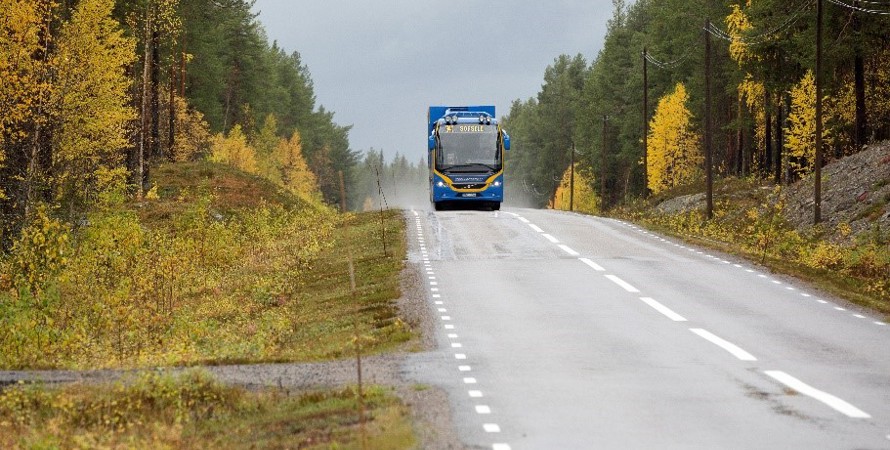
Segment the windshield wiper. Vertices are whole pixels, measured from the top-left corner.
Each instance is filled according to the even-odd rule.
[[[462,164],[449,166],[440,168],[440,170],[453,172],[468,173],[476,172],[479,170],[466,170],[475,167],[483,167],[488,170],[493,172],[496,170],[495,167],[486,164],[478,163],[472,163],[470,164]],[[455,170],[457,169],[465,169],[463,170]]]

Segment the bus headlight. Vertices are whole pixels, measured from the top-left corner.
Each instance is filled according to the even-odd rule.
[[[499,181],[494,181],[493,186],[496,187],[500,187],[502,183]]]
[[[439,181],[435,184],[440,188],[445,187],[445,183],[443,181]]]

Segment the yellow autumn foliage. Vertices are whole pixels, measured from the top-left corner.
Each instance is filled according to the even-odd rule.
[[[700,175],[703,157],[699,144],[699,135],[693,130],[691,122],[692,114],[687,107],[688,95],[684,85],[679,82],[673,91],[660,99],[650,125],[648,140],[647,156],[649,180],[648,186],[654,195],[675,186],[693,181]]]
[[[211,136],[208,125],[202,113],[196,109],[189,106],[185,99],[177,96],[174,100],[174,114],[175,120],[174,145],[171,151],[173,159],[177,162],[193,161],[207,153],[211,143]]]
[[[596,214],[600,212],[600,200],[592,186],[594,182],[594,177],[581,170],[579,163],[575,163],[573,199],[569,199],[572,192],[571,183],[571,167],[567,168],[562,177],[560,184],[555,192],[552,204],[554,209],[565,210],[569,210],[571,202],[573,210],[590,214]]]
[[[743,40],[744,33],[753,28],[749,18],[739,5],[733,4],[729,15],[724,19],[730,39],[729,50],[730,57],[740,65],[750,60],[758,58],[756,53],[751,51],[749,46]]]
[[[282,184],[298,194],[308,198],[318,198],[320,194],[316,178],[314,174],[310,169],[303,155],[302,146],[302,140],[299,131],[294,131],[290,139],[280,139],[273,153],[274,164],[277,169]]]
[[[786,147],[791,158],[790,164],[793,171],[799,175],[804,175],[811,172],[815,156],[816,141],[815,120],[815,107],[816,99],[815,80],[812,71],[807,71],[803,78],[793,86],[790,92],[791,98],[791,108],[788,118],[788,126],[784,128]],[[822,135],[825,141],[829,136],[828,128],[824,127]]]
[[[211,161],[228,164],[241,170],[250,173],[257,173],[256,151],[249,145],[240,125],[235,125],[226,136],[218,134],[212,139],[211,146]]]
[[[112,18],[114,0],[83,0],[78,4],[69,21],[63,24],[50,64],[56,75],[50,97],[52,113],[57,119],[56,129],[53,135],[53,164],[58,178],[59,196],[68,198],[83,196],[85,186],[94,186],[95,172],[99,167],[116,167],[121,164],[123,154],[120,150],[128,146],[128,127],[136,117],[129,95],[130,80],[126,75],[126,69],[135,58],[135,39],[125,36],[117,21]]]
[[[44,117],[38,117],[36,106],[40,101],[43,92],[47,87],[47,65],[43,59],[33,57],[48,43],[40,39],[48,34],[47,23],[41,19],[49,13],[49,3],[30,0],[0,0],[0,169],[4,165],[9,147],[25,138],[27,134],[25,124],[36,119],[43,121]],[[0,200],[7,196],[0,185]]]

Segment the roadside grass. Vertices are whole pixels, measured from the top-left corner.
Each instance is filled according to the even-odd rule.
[[[412,339],[414,333],[398,318],[395,300],[399,298],[400,274],[405,256],[404,221],[400,210],[385,211],[388,253],[382,254],[381,213],[340,214],[295,196],[266,181],[220,164],[200,163],[162,165],[153,172],[154,193],[139,204],[119,192],[108,192],[79,229],[72,229],[44,214],[35,221],[14,253],[0,263],[0,369],[45,369],[128,368],[209,364],[320,361],[352,355],[357,335],[364,353],[379,353]],[[353,256],[357,289],[354,297],[350,291],[348,257]]]
[[[404,449],[416,447],[408,410],[390,389],[373,386],[364,388],[365,424],[360,425],[356,394],[353,388],[293,393],[277,389],[250,390],[220,384],[205,372],[193,369],[177,375],[144,373],[122,382],[96,385],[77,384],[55,387],[22,384],[9,386],[0,392],[0,448],[8,449],[31,448],[149,448],[153,449],[208,448],[244,449],[261,448],[344,448],[362,448],[363,430],[366,448]]]
[[[699,192],[701,186],[683,186],[649,199],[609,211],[612,216],[636,222],[656,231],[757,262],[775,272],[794,276],[816,285],[820,289],[851,302],[878,312],[890,320],[890,230],[875,230],[862,233],[846,245],[832,243],[825,238],[826,230],[817,228],[805,233],[795,230],[784,218],[785,199],[781,190],[756,180],[726,179],[715,183],[715,207],[713,220],[706,220],[702,211],[697,209],[673,214],[658,213],[654,207],[666,199]],[[848,224],[840,224],[836,232],[842,235],[849,232]]]

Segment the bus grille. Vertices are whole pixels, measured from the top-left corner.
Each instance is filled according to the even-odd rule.
[[[483,183],[478,183],[476,184],[454,184],[453,186],[457,189],[481,189],[487,186]]]

